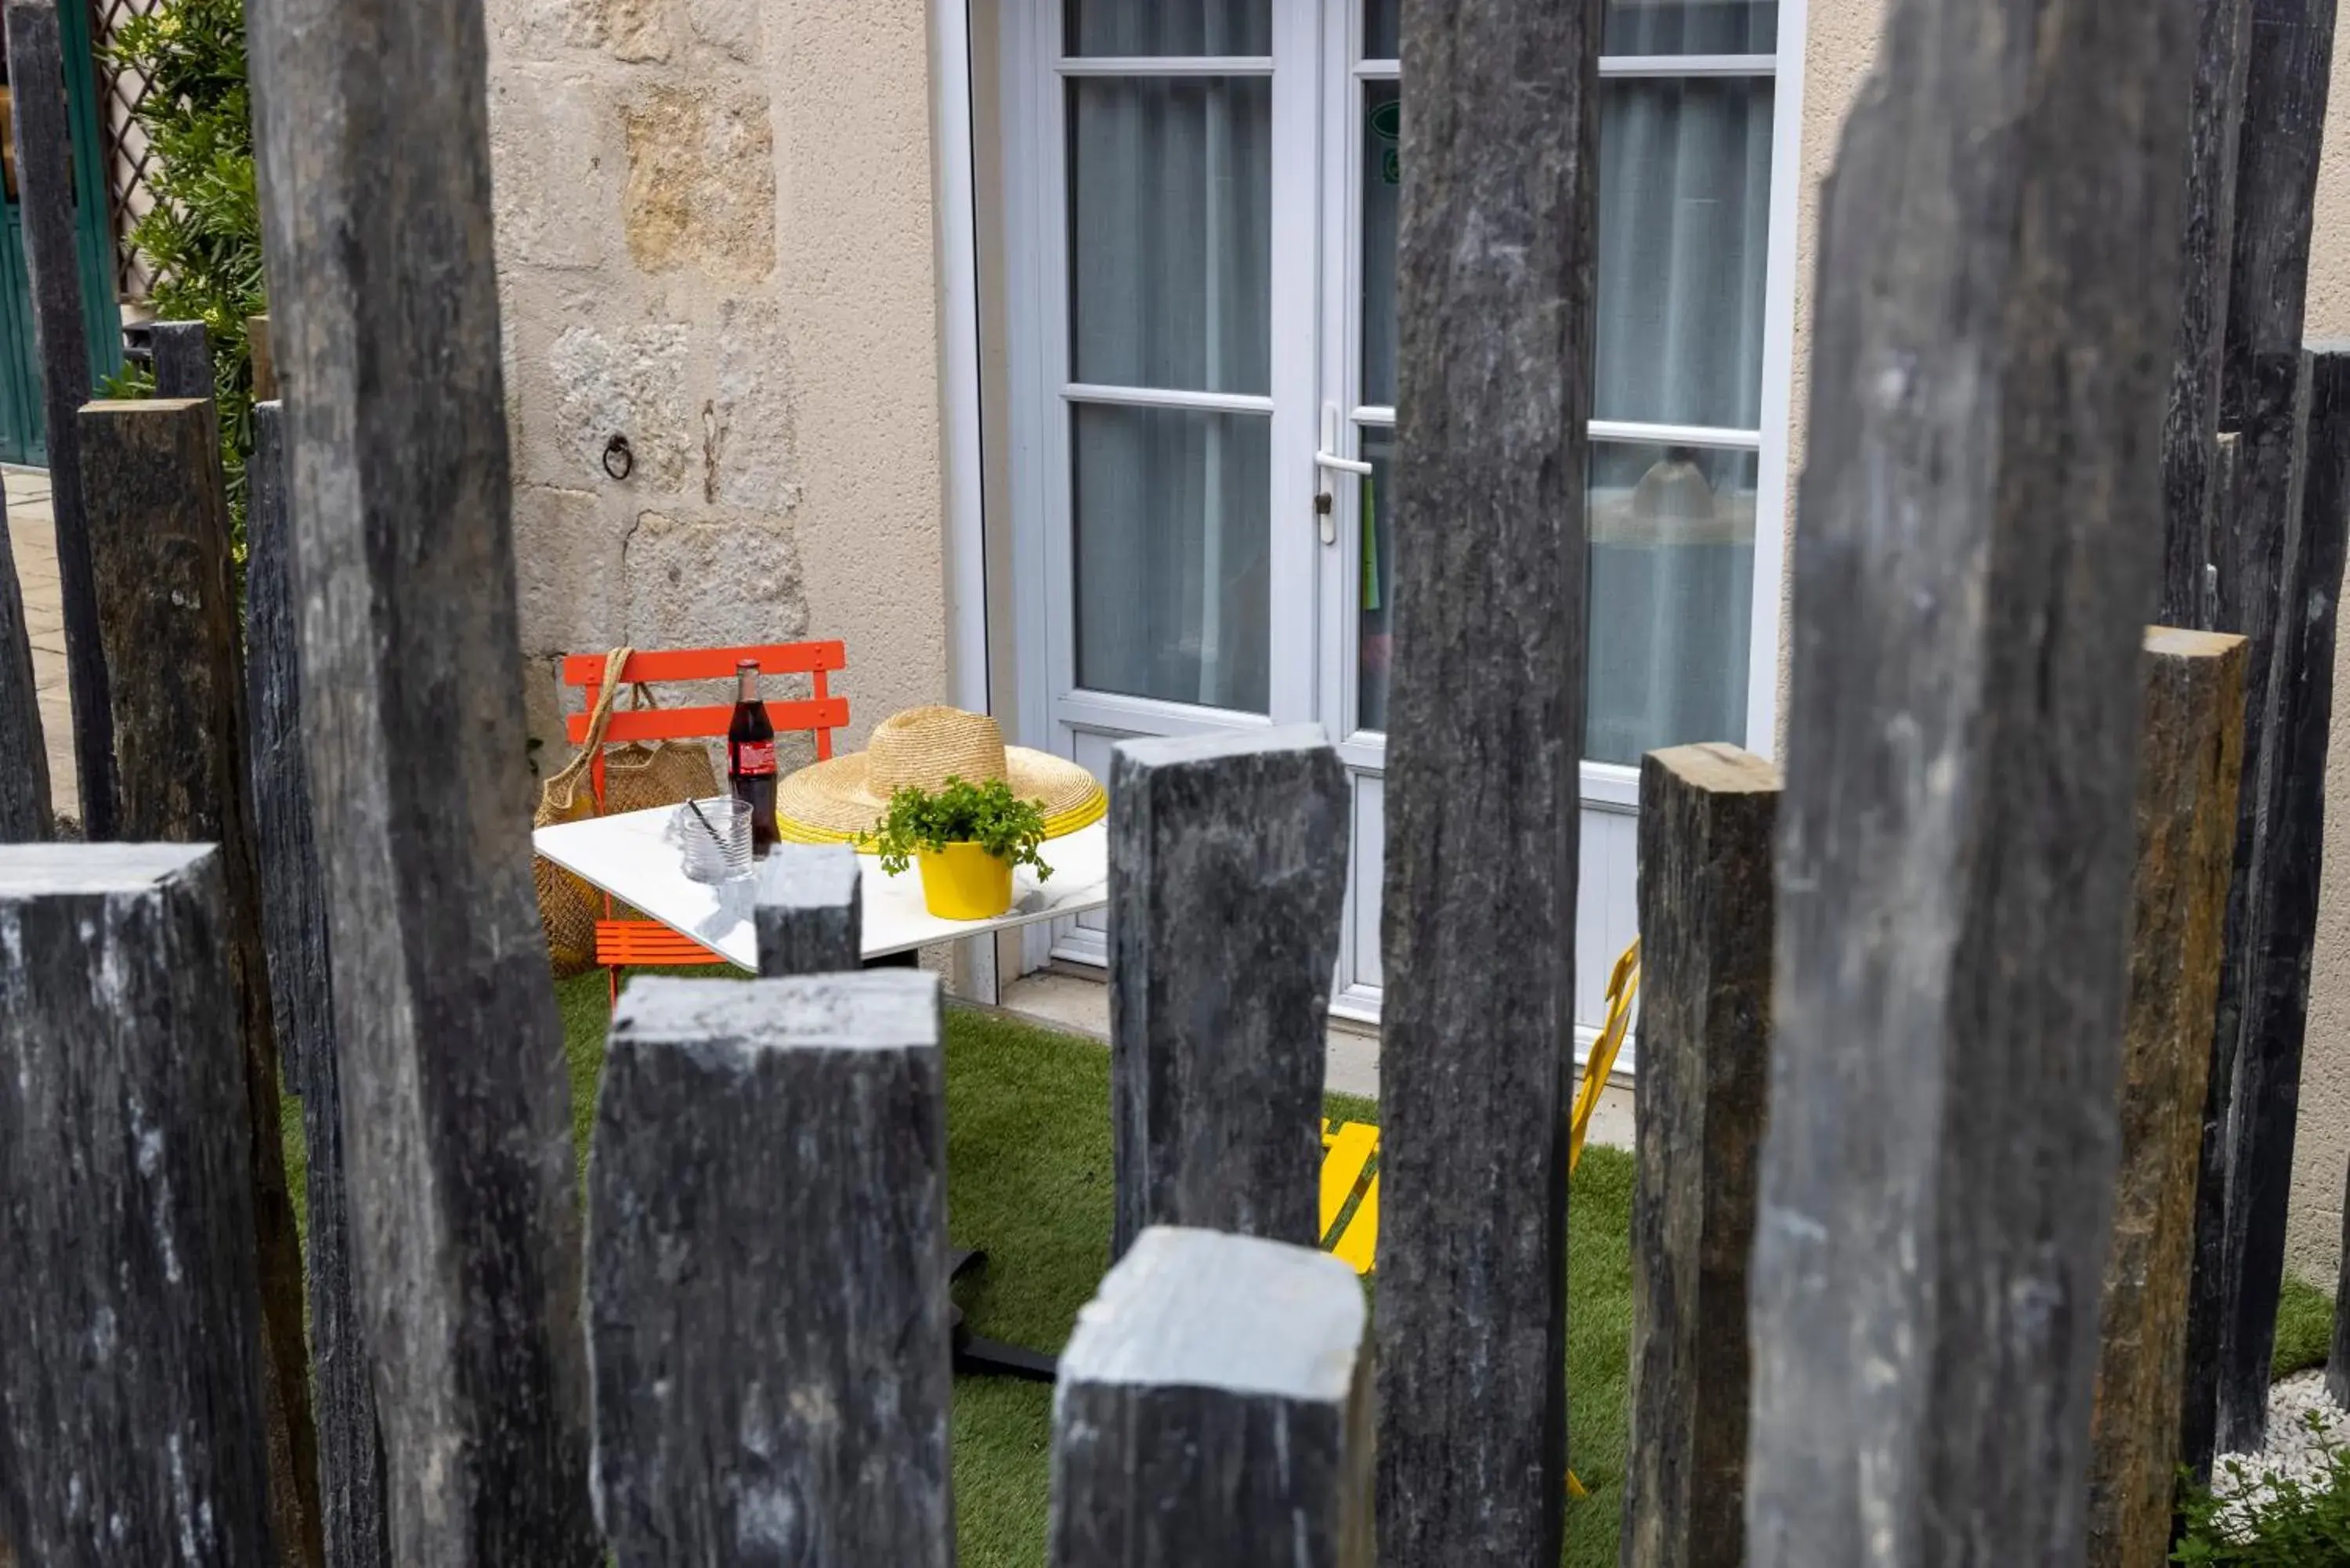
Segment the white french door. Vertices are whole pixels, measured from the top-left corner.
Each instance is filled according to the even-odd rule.
[[[1396,551],[1388,502],[1393,430],[1396,216],[1401,177],[1398,0],[1003,0],[1005,265],[1021,736],[1104,773],[1118,739],[1311,721],[1323,724],[1349,770],[1356,806],[1346,934],[1333,1005],[1357,1019],[1378,1018],[1386,700]],[[1637,758],[1650,747],[1707,739],[1770,746],[1775,676],[1779,531],[1784,492],[1783,430],[1793,223],[1794,111],[1779,64],[1801,19],[1769,0],[1610,0],[1603,74],[1599,347],[1590,492],[1592,664],[1578,939],[1578,1022],[1596,1026],[1607,969],[1635,933]],[[1097,920],[1038,936],[1030,956],[1102,961]]]

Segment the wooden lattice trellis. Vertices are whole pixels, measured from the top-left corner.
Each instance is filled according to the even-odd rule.
[[[97,70],[104,130],[109,220],[116,241],[116,280],[124,299],[144,298],[152,281],[151,267],[129,242],[130,230],[155,202],[150,179],[153,152],[146,132],[135,118],[151,87],[150,77],[135,67],[116,68],[103,61],[103,53],[125,18],[158,10],[164,0],[91,0],[91,35],[101,58]]]

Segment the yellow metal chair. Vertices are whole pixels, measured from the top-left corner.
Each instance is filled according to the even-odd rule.
[[[1356,1122],[1335,1127],[1326,1119],[1322,1125],[1326,1158],[1320,1179],[1320,1225],[1326,1249],[1349,1263],[1359,1275],[1371,1272],[1375,1263],[1379,1178],[1374,1167],[1379,1150],[1378,1127]],[[1639,983],[1639,944],[1637,940],[1617,962],[1607,985],[1606,1022],[1590,1053],[1572,1112],[1569,1168],[1578,1166],[1591,1121],[1633,1021]]]
[[[1378,1127],[1355,1122],[1334,1127],[1326,1118],[1321,1123],[1326,1157],[1320,1181],[1320,1228],[1326,1248],[1363,1276],[1374,1270],[1378,1226],[1378,1174],[1372,1168],[1380,1147]],[[1639,984],[1639,943],[1637,940],[1618,960],[1608,981],[1606,1020],[1589,1054],[1573,1108],[1570,1135],[1570,1173],[1579,1164],[1589,1126],[1632,1023]],[[1568,1477],[1569,1496],[1580,1499],[1589,1494],[1572,1471]]]

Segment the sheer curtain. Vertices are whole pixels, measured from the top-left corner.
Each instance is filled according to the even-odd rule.
[[[1769,77],[1612,78],[1605,83],[1602,102],[1596,416],[1602,421],[1694,426],[1748,432],[1758,430],[1773,101]],[[1753,451],[1627,441],[1593,442],[1591,460],[1590,697],[1585,753],[1590,760],[1631,764],[1649,748],[1703,740],[1744,741],[1751,624],[1756,463]]]
[[[1131,390],[1128,400],[1074,401],[1071,412],[1077,682],[1089,689],[1256,711],[1268,707],[1270,420],[1263,411],[1151,406],[1153,391],[1269,395],[1271,82],[1263,77],[1074,77],[1067,81],[1072,379]],[[1271,46],[1267,4],[1151,5],[1078,0],[1068,8],[1071,51],[1097,55],[1265,53]]]

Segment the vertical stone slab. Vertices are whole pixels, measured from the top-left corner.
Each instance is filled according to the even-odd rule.
[[[1110,994],[1115,1260],[1150,1224],[1191,1225],[1312,1246],[1319,1244],[1320,1123],[1329,994],[1337,959],[1349,844],[1349,792],[1343,768],[1317,725],[1128,742],[1115,748],[1110,773]]]
[[[2350,1313],[2337,1311],[2334,1314],[2326,1374],[2326,1389],[2337,1407],[2350,1408]],[[2344,1210],[2344,1232],[2335,1302],[2350,1300],[2350,1192],[2346,1192]]]
[[[2201,1124],[2236,819],[2247,643],[2236,636],[2156,628],[2147,633],[2143,660],[2144,722],[2136,818],[2138,841],[2120,1105],[2122,1145],[2112,1239],[2105,1266],[2089,1485],[2088,1562],[2092,1568],[2146,1568],[2167,1558],[2177,1469]]]
[[[2350,533],[2350,345],[2334,345],[2309,355],[2302,377],[2309,390],[2303,453],[2293,487],[2299,522],[2287,567],[2270,695],[2270,757],[2261,774],[2262,828],[2246,938],[2243,1023],[2230,1114],[2227,1224],[2227,1275],[2234,1293],[2222,1330],[2217,1431],[2222,1452],[2258,1451],[2266,1437],[2269,1376],[2282,1276],[2300,1079],[2324,847],[2325,790],[2345,533]]]
[[[333,1035],[332,983],[325,906],[301,733],[302,688],[286,487],[283,407],[264,401],[255,407],[255,452],[248,466],[246,672],[251,785],[273,1005],[286,1082],[300,1100],[307,1161],[307,1272],[323,1543],[328,1568],[377,1568],[390,1562],[384,1513],[384,1460],[351,1272],[348,1179],[343,1155],[338,1051]]]
[[[119,826],[134,841],[218,843],[226,902],[226,959],[245,1052],[250,1146],[277,1532],[294,1562],[317,1563],[322,1553],[303,1326],[303,1264],[283,1159],[278,1061],[247,780],[241,640],[234,562],[213,410],[208,400],[153,400],[88,404],[78,416],[93,578],[99,604],[116,749]]]
[[[2238,820],[2222,942],[2220,979],[2215,994],[2213,1035],[2210,1046],[2196,1184],[2195,1214],[2180,1407],[2179,1462],[2207,1481],[2215,1450],[2220,1335],[2226,1294],[2226,1235],[2227,1147],[2241,1012],[2232,988],[2240,974],[2230,934],[2241,922],[2245,866],[2238,857],[2249,854],[2243,800],[2257,785],[2243,755],[2247,737],[2240,736]],[[2211,477],[2214,518],[2225,518],[2242,468],[2243,439],[2240,431],[2223,431],[2217,440]],[[2248,714],[2251,693],[2262,680],[2248,639],[2245,681]]]
[[[596,1390],[595,1489],[598,1513],[620,1568],[746,1562],[949,1568],[954,1557],[948,1469],[949,1343],[942,1025],[938,981],[928,974],[882,972],[747,982],[640,979],[623,995],[613,1020],[590,1163],[589,1314]]]
[[[222,950],[226,940],[221,857],[213,846],[107,845],[0,848],[0,1310],[9,1327],[0,1360],[0,1537],[26,1568],[168,1563],[233,1568],[273,1562],[243,1062]]]
[[[1369,1357],[1363,1290],[1348,1266],[1315,1249],[1191,1229],[1152,1227],[1141,1232],[1084,1309],[1062,1361],[1055,1399],[1049,1563],[1055,1568],[1124,1568],[1132,1563],[1215,1563],[1220,1568],[1361,1568],[1371,1562]]]
[[[2234,238],[2234,206],[2252,0],[2196,0],[2198,35],[2192,88],[2179,285],[2181,312],[2162,452],[2166,545],[2158,619],[2170,627],[2199,628],[2215,624],[2215,523],[2211,483]]]
[[[1771,764],[1734,746],[1707,744],[1652,752],[1644,758],[1640,788],[1639,900],[1642,981],[1633,1231],[1632,1390],[1620,1559],[1626,1568],[1742,1568],[1751,1373],[1747,1335],[1748,1269],[1756,1220],[1757,1170],[1765,1116],[1772,1012],[1774,841],[1780,780]]]
[[[216,389],[208,331],[202,321],[158,322],[151,327],[156,396],[164,399],[213,400]]]
[[[812,846],[783,844],[774,849],[760,868],[755,909],[760,975],[772,978],[857,971],[861,966],[861,877],[856,852],[847,845]]]
[[[99,842],[118,837],[110,711],[83,499],[75,413],[94,389],[73,215],[77,205],[57,0],[5,0],[5,26],[15,128],[23,241],[41,371],[44,418],[81,814],[85,838]]]
[[[2271,776],[2278,628],[2286,616],[2284,572],[2301,521],[2300,476],[2307,394],[2302,355],[2314,193],[2327,105],[2336,0],[2254,0],[2246,69],[2220,427],[2241,436],[2238,463],[2215,556],[2220,573],[2217,629],[2244,634],[2251,642],[2239,835],[2216,1025],[2213,1069],[2228,1079],[2221,1185],[2227,1212],[2234,1212],[2242,1158],[2233,1139],[2243,1082],[2244,1012],[2258,980],[2251,971],[2261,893],[2270,863],[2262,839],[2273,802],[2264,797],[2262,778]],[[2211,1388],[2212,1410],[2188,1409],[2185,1460],[2199,1474],[2207,1472],[2213,1451],[2241,1273],[2228,1219],[2219,1242],[2201,1241],[2189,1343],[2210,1347]],[[2190,1398],[2207,1394],[2190,1383]]]
[[[2099,1287],[2116,1176],[2139,735],[2140,639],[2159,579],[2160,434],[2178,309],[2177,247],[2143,239],[2179,233],[2194,37],[2190,9],[2109,0],[1895,0],[1874,76],[1846,125],[1824,218],[1810,447],[1794,566],[1793,699],[1781,831],[1774,1044],[1752,1280],[1754,1378],[1747,1521],[1752,1568],[1887,1568],[1979,1563],[2068,1568],[2082,1562]]]
[[[280,400],[271,336],[270,317],[265,314],[247,318],[246,325],[248,347],[252,364],[254,393],[257,401],[273,401]]]
[[[1395,644],[1386,785],[1381,1227],[1378,1246],[1378,1551],[1387,1568],[1464,1568],[1555,1562],[1560,1551],[1566,1483],[1565,1245],[1580,780],[1586,653],[1585,492],[1596,223],[1598,9],[1569,0],[1405,0],[1400,235]]]
[[[328,912],[356,1274],[385,1445],[393,1561],[459,1568],[592,1565],[600,1560],[588,1495],[588,1381],[578,1296],[581,1258],[568,1085],[529,867],[523,688],[491,206],[484,28],[480,0],[252,0],[246,15],[276,365],[286,390],[297,602],[301,603],[305,736]]]

